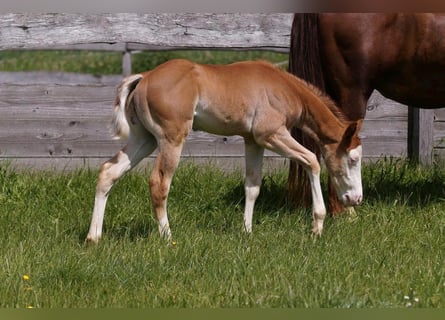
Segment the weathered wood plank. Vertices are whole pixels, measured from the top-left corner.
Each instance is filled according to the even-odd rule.
[[[97,43],[142,43],[162,47],[203,48],[260,48],[264,47],[279,48],[288,48],[290,43],[290,33],[293,14],[289,13],[245,14],[236,13],[224,14],[184,13],[144,14],[121,13],[117,14],[0,14],[0,49],[28,49],[47,48],[53,46],[61,46]]]
[[[54,84],[91,85],[91,84],[102,85],[116,86],[122,78],[122,75],[98,75],[74,73],[60,72],[38,71],[14,72],[10,72],[0,71],[0,84],[36,85],[37,84]]]
[[[441,148],[445,148],[445,122],[443,121],[435,121],[434,124],[434,138],[433,136],[434,144],[434,148],[441,149]]]
[[[434,111],[426,109],[410,108],[408,122],[408,153],[409,157],[418,161],[423,164],[428,165],[432,163],[434,143],[433,122],[434,124]]]
[[[437,109],[434,109],[434,120],[438,122],[445,121],[445,108],[441,108]]]

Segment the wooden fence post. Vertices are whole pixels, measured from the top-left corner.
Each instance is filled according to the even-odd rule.
[[[127,76],[131,74],[132,72],[132,59],[131,52],[128,48],[128,44],[125,45],[125,50],[123,54],[122,61],[122,66],[123,76]]]
[[[419,162],[424,165],[431,165],[433,159],[434,137],[434,110],[430,109],[421,109],[413,107],[409,107],[408,118],[408,156],[412,159]]]

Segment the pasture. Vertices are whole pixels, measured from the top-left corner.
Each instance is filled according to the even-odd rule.
[[[310,212],[292,208],[283,197],[287,179],[287,169],[277,170],[266,173],[254,216],[253,234],[249,236],[242,231],[242,217],[244,194],[241,171],[225,172],[212,165],[201,166],[191,163],[182,163],[173,181],[169,204],[173,240],[170,244],[160,239],[150,208],[147,169],[133,172],[123,178],[110,195],[105,221],[104,239],[97,247],[84,244],[92,209],[97,170],[84,169],[66,173],[22,171],[18,172],[3,164],[0,170],[0,241],[1,245],[0,282],[0,307],[24,308],[87,307],[338,307],[445,307],[445,278],[444,257],[445,208],[443,197],[445,190],[445,171],[441,165],[423,169],[402,160],[387,159],[364,166],[364,203],[357,208],[357,215],[326,219],[325,231],[320,239],[310,237]]]

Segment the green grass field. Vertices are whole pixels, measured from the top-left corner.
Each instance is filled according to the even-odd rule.
[[[0,167],[0,307],[20,308],[91,307],[330,307],[445,307],[445,192],[445,170],[442,163],[429,168],[420,168],[402,160],[387,159],[363,168],[365,202],[356,209],[356,215],[327,218],[323,237],[315,239],[310,236],[311,217],[308,210],[297,209],[285,199],[287,170],[268,173],[264,178],[262,190],[255,210],[253,235],[243,234],[242,221],[244,194],[241,171],[228,173],[211,166],[181,165],[173,182],[169,203],[169,214],[174,242],[169,244],[161,240],[151,213],[148,185],[148,172],[134,172],[126,176],[111,193],[106,212],[104,238],[98,246],[90,246],[83,244],[90,222],[97,173],[97,169],[85,169],[67,173],[18,171],[3,163]],[[121,55],[89,52],[4,52],[0,53],[0,71],[43,70],[105,74],[121,74]],[[174,57],[187,57],[199,62],[226,63],[237,60],[263,58],[276,62],[286,60],[288,56],[261,52],[245,52],[223,53],[214,51],[141,53],[134,56],[133,71],[139,72]]]
[[[0,51],[0,71],[30,71],[41,70],[54,71],[75,72],[97,74],[122,74],[121,53],[107,52],[77,51],[46,51],[38,50],[36,51]],[[225,64],[242,60],[249,60],[264,59],[275,63],[286,62],[288,58],[288,54],[264,51],[223,51],[201,50],[177,50],[173,51],[157,51],[134,53],[132,59],[132,71],[135,73],[152,69],[158,65],[168,60],[176,58],[185,58],[202,63],[214,63]]]
[[[2,166],[0,172],[0,240],[2,249],[0,255],[0,307],[26,308],[71,307],[357,307],[445,307],[444,233],[445,229],[445,206],[443,202],[445,170],[439,165],[424,170],[402,161],[383,161],[364,168],[365,202],[356,210],[358,215],[327,219],[324,233],[320,239],[311,238],[309,212],[296,209],[285,201],[286,170],[266,174],[254,217],[254,232],[250,237],[242,232],[243,188],[241,172],[226,173],[212,166],[202,167],[191,164],[181,165],[174,180],[169,201],[169,213],[174,242],[169,244],[160,239],[150,207],[147,172],[134,172],[125,177],[115,188],[110,197],[105,218],[105,235],[98,246],[84,245],[94,198],[96,170],[82,170],[65,174],[49,172],[16,172],[7,166]]]

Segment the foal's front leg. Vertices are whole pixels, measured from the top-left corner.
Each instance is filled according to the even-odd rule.
[[[323,199],[320,180],[320,169],[316,170],[306,169],[310,180],[311,191],[313,204],[313,222],[312,233],[315,235],[320,236],[322,232],[323,228],[324,221],[326,214],[326,210]],[[318,167],[319,169],[318,160],[317,162]]]
[[[313,225],[312,232],[316,235],[321,235],[324,220],[326,215],[326,211],[321,190],[320,177],[320,166],[316,156],[310,151],[293,139],[286,127],[281,127],[272,134],[270,134],[264,137],[259,141],[264,147],[290,159],[298,161],[305,169],[309,176],[311,188],[313,204]]]

